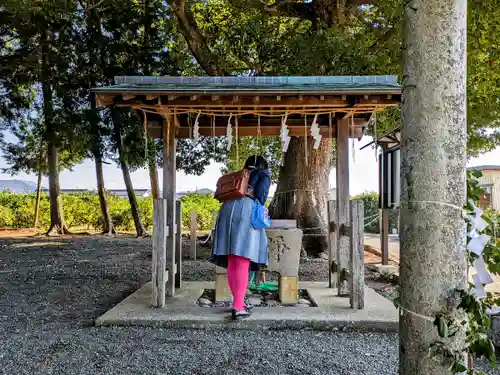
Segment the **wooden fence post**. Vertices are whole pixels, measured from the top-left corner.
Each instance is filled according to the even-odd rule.
[[[338,273],[337,250],[337,242],[338,238],[337,223],[338,222],[337,215],[337,206],[335,200],[329,200],[327,208],[328,208],[328,242],[329,250],[328,255],[329,281],[329,288],[337,288],[338,284]]]
[[[337,127],[336,150],[336,171],[337,215],[336,230],[338,230],[337,251],[337,259],[339,280],[338,285],[338,296],[345,296],[350,293],[348,279],[350,244],[349,246],[350,237],[348,233],[348,229],[350,221],[349,216],[350,212],[349,207],[349,147],[348,143],[349,137],[349,120],[337,120]]]
[[[180,200],[176,200],[176,209],[175,213],[176,219],[175,218],[176,226],[176,239],[175,243],[176,261],[177,266],[176,270],[175,281],[175,287],[180,289],[182,282],[182,204]]]
[[[362,200],[354,200],[350,202],[351,237],[350,240],[350,266],[351,266],[349,279],[350,301],[351,307],[355,309],[364,309],[364,208]]]
[[[172,297],[175,295],[175,274],[177,270],[175,253],[176,249],[175,245],[176,235],[175,231],[176,189],[176,144],[174,123],[176,118],[170,114],[167,114],[168,121],[164,121],[163,128],[164,165],[163,168],[163,197],[167,202],[166,222],[168,227],[168,233],[166,249],[167,259],[167,267],[169,274],[167,282],[166,291],[167,296]]]
[[[167,203],[165,199],[155,199],[154,202],[153,244],[152,257],[152,303],[153,307],[162,308],[165,306],[165,295],[166,289],[165,285],[168,275],[166,272],[166,239],[168,232],[166,224],[166,217]]]
[[[196,253],[197,239],[197,214],[196,210],[192,209],[190,212],[190,259],[195,261],[197,257]]]

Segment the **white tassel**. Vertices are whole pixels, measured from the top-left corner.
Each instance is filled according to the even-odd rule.
[[[282,121],[280,135],[283,144],[282,149],[282,153],[286,153],[288,148],[291,137],[288,136],[289,132],[289,131],[286,124],[288,113],[287,111]]]
[[[227,151],[230,151],[232,143],[232,138],[233,140],[232,133],[231,120],[233,116],[231,112],[227,125],[227,129],[226,132],[228,145],[227,143]]]
[[[195,120],[193,132],[194,140],[198,140],[200,136],[199,131],[199,118],[201,114],[201,112],[199,112]]]
[[[318,126],[317,120],[318,114],[316,114],[313,120],[310,131],[310,135],[312,136],[315,141],[313,145],[314,150],[319,148],[322,137],[320,133],[319,124]]]

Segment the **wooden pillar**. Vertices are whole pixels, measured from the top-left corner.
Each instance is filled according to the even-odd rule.
[[[389,236],[389,208],[382,208],[381,230],[380,233],[381,244],[382,262],[383,265],[389,265],[389,240],[388,242]]]
[[[166,214],[167,208],[165,199],[155,199],[153,210],[154,214],[153,231],[152,267],[152,307],[163,308],[165,305],[165,285],[168,275],[165,271],[166,267],[166,238],[167,234],[166,219]]]
[[[337,214],[338,218],[336,228],[338,232],[337,250],[338,278],[338,295],[346,295],[348,291],[347,272],[348,274],[350,255],[349,235],[346,229],[350,226],[349,213],[349,149],[348,145],[349,127],[349,120],[338,120],[336,132],[336,151],[337,155],[336,162],[336,172]]]
[[[350,202],[350,215],[352,224],[350,234],[351,234],[350,245],[350,275],[349,279],[350,299],[350,304],[353,309],[364,309],[364,208],[362,200],[354,200]]]
[[[175,275],[176,271],[175,250],[175,239],[176,183],[176,145],[174,119],[172,115],[168,114],[168,121],[164,121],[163,132],[164,159],[163,176],[163,197],[167,203],[166,224],[168,228],[168,232],[166,248],[167,260],[166,264],[169,275],[167,282],[166,292],[167,296],[174,296],[175,292]]]
[[[328,229],[328,242],[329,250],[328,254],[329,258],[328,260],[329,288],[338,288],[338,279],[337,250],[338,235],[337,214],[337,205],[335,200],[329,200],[327,208],[328,208],[328,223],[329,221]]]
[[[182,204],[180,200],[176,200],[176,209],[175,214],[176,220],[176,229],[175,252],[176,268],[175,283],[175,288],[180,288],[182,283]]]
[[[192,260],[196,260],[197,232],[197,213],[194,209],[190,211],[190,259]]]

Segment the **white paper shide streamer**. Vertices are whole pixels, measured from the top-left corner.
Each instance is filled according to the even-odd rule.
[[[228,120],[226,133],[228,145],[227,143],[227,151],[230,151],[232,143],[233,138],[232,136],[232,132],[231,121],[233,114],[232,116],[232,112]]]
[[[311,137],[314,139],[313,149],[317,149],[319,148],[322,137],[320,134],[320,130],[317,122],[318,114],[316,114],[311,125],[310,132]]]
[[[198,140],[200,136],[199,131],[199,118],[201,114],[201,112],[199,112],[195,120],[193,131],[193,138],[196,140]]]
[[[487,295],[484,286],[488,284],[492,284],[494,281],[487,269],[482,254],[491,237],[485,234],[481,233],[489,224],[482,218],[483,211],[479,208],[475,207],[475,211],[474,215],[470,215],[469,217],[471,221],[471,228],[469,233],[466,233],[470,239],[467,245],[467,250],[475,254],[478,258],[473,262],[473,266],[476,272],[472,277],[474,288],[473,292],[477,298],[485,298]]]
[[[288,128],[286,124],[287,120],[288,112],[287,112],[282,120],[280,133],[280,137],[282,141],[282,151],[283,153],[287,152],[291,137],[289,136],[289,132]]]

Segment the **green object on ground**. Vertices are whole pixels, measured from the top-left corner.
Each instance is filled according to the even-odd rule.
[[[250,275],[249,285],[248,289],[253,292],[261,293],[264,292],[274,292],[278,291],[278,284],[274,282],[267,282],[261,283],[257,285],[253,282],[255,277],[255,272],[251,272]]]

